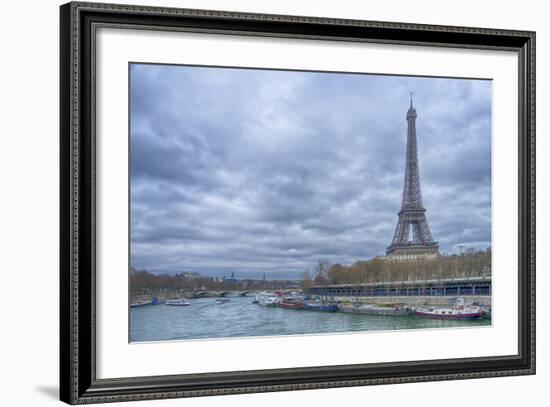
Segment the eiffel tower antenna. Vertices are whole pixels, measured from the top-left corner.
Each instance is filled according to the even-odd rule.
[[[420,183],[416,131],[416,122],[417,114],[413,104],[413,93],[410,92],[410,107],[406,115],[407,125],[407,141],[404,183],[401,208],[398,214],[398,221],[391,244],[386,251],[387,256],[407,258],[422,256],[434,257],[439,255],[439,245],[432,237],[423,205]]]

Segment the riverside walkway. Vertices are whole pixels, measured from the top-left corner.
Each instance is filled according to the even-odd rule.
[[[414,280],[390,282],[383,282],[355,284],[319,285],[313,286],[308,290],[309,294],[336,297],[433,297],[466,296],[491,296],[491,276],[484,277],[469,277],[445,279],[421,280]]]

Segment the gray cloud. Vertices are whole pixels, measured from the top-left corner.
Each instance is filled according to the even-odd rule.
[[[268,274],[273,277],[294,277],[320,259],[347,264],[383,253],[391,239],[401,201],[406,137],[406,117],[410,90],[415,92],[422,192],[432,233],[444,252],[455,252],[457,244],[483,248],[491,244],[491,81],[474,80],[190,67],[133,64],[131,70],[131,265],[157,272],[197,271],[211,276],[234,272],[239,276]]]

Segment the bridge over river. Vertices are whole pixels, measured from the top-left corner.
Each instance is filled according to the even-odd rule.
[[[229,290],[221,291],[203,290],[201,291],[196,291],[192,293],[191,297],[194,298],[220,297],[244,297],[248,296],[253,297],[262,290]]]

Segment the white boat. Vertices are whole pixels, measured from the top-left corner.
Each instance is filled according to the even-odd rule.
[[[131,303],[130,306],[132,308],[136,308],[145,306],[152,305],[152,301],[138,301],[134,303]]]
[[[266,292],[262,292],[257,294],[255,298],[255,302],[259,305],[266,306],[276,306],[279,301],[280,297],[277,294],[273,293]]]
[[[173,299],[167,299],[165,303],[166,305],[175,306],[189,306],[190,304],[190,303],[187,299],[183,298],[177,298]]]
[[[216,304],[223,304],[228,302],[231,300],[228,298],[219,298],[215,300]]]

